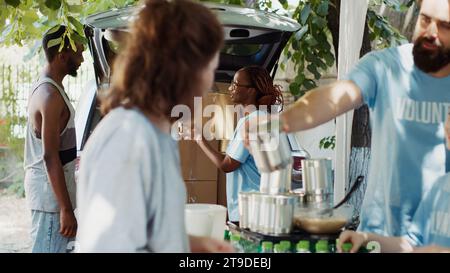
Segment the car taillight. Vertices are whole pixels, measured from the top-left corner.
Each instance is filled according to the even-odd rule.
[[[293,169],[298,170],[296,171],[300,171],[302,169],[301,164],[301,160],[304,160],[305,158],[306,157],[294,156],[293,159],[294,163],[293,161]]]

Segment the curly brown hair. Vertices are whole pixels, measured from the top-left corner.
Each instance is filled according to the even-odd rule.
[[[102,99],[101,109],[104,114],[117,107],[122,106],[126,108],[136,107],[145,113],[170,118],[171,109],[178,104],[190,104],[195,93],[198,93],[198,83],[201,73],[221,48],[223,43],[223,29],[215,15],[206,6],[187,0],[147,0],[131,27],[131,35],[124,48],[115,61],[114,66],[111,86]]]
[[[250,81],[251,86],[254,87],[257,92],[256,99],[256,106],[264,105],[268,106],[268,110],[270,113],[270,106],[279,104],[277,105],[283,106],[283,98],[281,88],[281,86],[274,84],[272,79],[270,75],[266,69],[262,67],[258,66],[248,66],[239,70],[245,72],[247,76]]]

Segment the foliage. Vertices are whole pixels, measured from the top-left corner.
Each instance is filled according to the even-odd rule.
[[[137,2],[137,0],[39,0],[0,0],[0,43],[8,46],[14,44],[23,45],[24,43],[39,40],[42,38],[43,33],[52,27],[58,24],[63,24],[69,26],[66,35],[73,39],[72,35],[74,31],[83,34],[83,21],[79,19],[91,14],[112,9],[126,6]]]
[[[319,148],[322,149],[333,149],[335,148],[335,144],[336,138],[335,136],[330,136],[322,139],[319,144]]]

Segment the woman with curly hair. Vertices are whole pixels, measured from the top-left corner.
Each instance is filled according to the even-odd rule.
[[[102,100],[102,111],[106,115],[91,136],[81,157],[78,189],[79,211],[79,224],[78,244],[80,252],[220,252],[233,250],[228,244],[211,238],[188,236],[185,227],[185,215],[186,190],[181,174],[177,142],[171,137],[170,130],[172,124],[171,111],[176,104],[193,105],[194,96],[201,96],[211,88],[218,63],[220,49],[223,43],[223,30],[215,15],[203,5],[186,0],[169,1],[165,0],[147,0],[131,27],[130,36],[115,62],[111,88]]]
[[[237,105],[242,106],[245,116],[239,119],[232,138],[227,148],[225,155],[214,149],[203,138],[198,138],[197,142],[202,149],[218,168],[227,173],[227,197],[228,217],[231,222],[239,222],[238,203],[238,192],[259,191],[260,187],[260,174],[256,166],[254,159],[245,146],[240,133],[241,129],[249,119],[275,111],[282,107],[283,99],[280,86],[274,84],[272,79],[265,68],[257,66],[249,66],[243,68],[236,72],[229,88],[232,101]]]

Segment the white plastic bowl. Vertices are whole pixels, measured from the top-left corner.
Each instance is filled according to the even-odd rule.
[[[223,240],[224,236],[224,230],[226,223],[226,216],[227,210],[224,206],[212,204],[187,204],[185,210],[185,216],[186,230],[189,235],[202,236],[211,237],[219,240]]]

